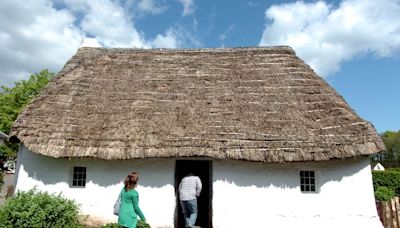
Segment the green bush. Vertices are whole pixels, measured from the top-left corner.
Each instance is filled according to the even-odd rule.
[[[151,228],[150,225],[140,220],[139,219],[137,226],[137,228]],[[101,228],[121,228],[123,227],[116,223],[110,223],[108,224],[107,224]]]
[[[107,224],[101,227],[104,228],[122,228],[122,226],[116,223],[111,223]]]
[[[140,220],[139,221],[137,225],[137,228],[151,228],[149,224]]]
[[[375,195],[375,199],[381,201],[387,201],[395,197],[395,192],[391,189],[387,187],[381,186],[379,186],[374,193]]]
[[[386,187],[394,191],[396,196],[400,196],[400,172],[396,171],[392,171],[391,170],[387,171],[374,171],[372,172],[373,178],[373,184],[375,191],[380,187]]]
[[[400,168],[389,168],[384,170],[389,171],[400,172]]]
[[[19,192],[12,198],[6,202],[4,206],[0,208],[0,215],[1,227],[6,227],[33,228],[37,227],[44,228],[49,227],[59,228],[63,227],[72,228],[83,227],[79,224],[78,217],[79,207],[74,201],[66,199],[60,196],[53,195],[33,189],[27,192]]]

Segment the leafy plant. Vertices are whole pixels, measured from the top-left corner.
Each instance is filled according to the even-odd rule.
[[[375,192],[375,199],[381,201],[387,201],[395,197],[395,192],[391,189],[387,187],[383,186],[379,186]]]
[[[139,220],[137,226],[137,228],[151,228],[149,224],[145,222],[144,222],[141,220]],[[110,223],[108,224],[107,224],[101,228],[122,228],[122,226],[116,223]]]
[[[10,88],[1,85],[0,92],[0,131],[9,134],[12,124],[23,109],[33,98],[37,96],[54,76],[54,73],[52,73],[47,70],[42,70],[40,73],[34,74],[30,76],[29,80],[22,80],[15,83],[14,87]],[[15,157],[18,146],[17,144],[8,143],[0,149],[0,153],[8,157]]]
[[[107,224],[101,227],[104,228],[122,228],[122,226],[116,223],[111,223]]]
[[[386,150],[373,155],[372,156],[372,162],[378,162],[382,163],[385,167],[398,167],[400,164],[400,130],[396,131],[384,131],[386,132],[380,134],[380,136],[384,144],[385,144]]]
[[[400,172],[396,171],[374,171],[372,172],[373,178],[373,184],[375,191],[380,187],[386,187],[394,191],[397,196],[399,196],[400,194]]]
[[[18,192],[15,197],[8,200],[3,207],[0,208],[0,219],[2,227],[13,227],[28,228],[41,227],[45,228],[49,227],[62,228],[60,227],[73,228],[82,227],[79,223],[78,217],[79,207],[74,201],[66,199],[58,195],[53,195],[33,189],[27,192]]]
[[[141,220],[139,220],[137,226],[137,228],[151,228],[149,224],[145,222],[144,222]]]

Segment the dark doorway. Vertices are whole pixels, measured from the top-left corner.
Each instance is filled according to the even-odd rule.
[[[178,189],[180,181],[183,177],[189,173],[192,173],[200,177],[202,184],[202,190],[200,196],[197,200],[198,206],[198,215],[196,225],[205,228],[212,228],[212,206],[211,202],[212,194],[212,180],[211,173],[212,165],[211,161],[197,160],[176,160],[175,177],[175,189],[177,197],[177,208],[175,218],[175,228],[185,228],[185,224],[181,206],[179,200],[179,196]]]

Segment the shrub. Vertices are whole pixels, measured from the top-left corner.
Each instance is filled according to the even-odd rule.
[[[395,197],[395,192],[391,189],[387,187],[381,186],[379,186],[376,190],[374,194],[375,194],[375,199],[381,201],[387,201]]]
[[[138,228],[151,228],[149,224],[140,220],[139,221],[137,227]]]
[[[400,172],[400,168],[390,168],[386,169],[386,171],[389,171]]]
[[[2,227],[19,227],[23,228],[28,227],[44,227],[42,228],[51,227],[65,227],[70,228],[83,227],[79,224],[78,217],[79,207],[74,201],[66,199],[60,196],[53,195],[33,189],[27,192],[19,192],[12,198],[6,202],[4,206],[0,208],[0,219]]]
[[[116,223],[111,223],[107,224],[101,227],[104,228],[122,228],[122,226]]]
[[[374,171],[372,172],[373,176],[373,184],[375,191],[381,186],[386,187],[394,191],[397,196],[400,196],[400,172],[396,171]]]
[[[139,219],[137,226],[137,228],[151,228],[150,225],[145,222],[144,222],[140,220]],[[121,228],[123,227],[116,223],[110,223],[108,224],[107,224],[101,228]]]

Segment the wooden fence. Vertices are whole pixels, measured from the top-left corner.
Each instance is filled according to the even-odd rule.
[[[378,214],[382,223],[385,228],[400,228],[400,197],[396,197],[386,202],[376,202],[376,206],[377,208]]]

